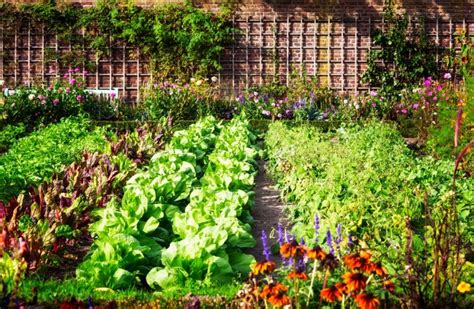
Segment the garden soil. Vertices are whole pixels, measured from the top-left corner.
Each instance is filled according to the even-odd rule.
[[[285,204],[280,200],[280,193],[274,186],[272,181],[266,171],[265,166],[265,161],[261,160],[258,162],[259,172],[256,178],[255,197],[255,205],[252,211],[252,215],[255,221],[252,228],[252,233],[257,243],[256,247],[249,250],[248,253],[254,255],[257,261],[263,259],[263,248],[261,239],[262,231],[264,229],[270,239],[270,246],[276,243],[278,238],[277,233],[278,223],[282,224],[284,228],[288,228],[288,221],[284,213]]]

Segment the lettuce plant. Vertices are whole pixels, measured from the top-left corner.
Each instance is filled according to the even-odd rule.
[[[251,234],[251,226],[244,220],[248,220],[255,174],[254,160],[257,154],[256,150],[252,147],[255,138],[251,133],[246,122],[236,118],[223,128],[216,142],[215,149],[209,156],[209,162],[203,176],[200,180],[200,186],[192,191],[189,204],[183,213],[175,213],[173,220],[173,232],[179,236],[178,240],[172,242],[162,254],[161,266],[153,268],[148,274],[146,278],[148,284],[153,287],[167,289],[176,286],[182,286],[189,280],[196,282],[224,282],[233,276],[234,272],[243,273],[247,272],[254,257],[242,253],[241,249],[255,246],[255,241]]]
[[[113,201],[105,208],[97,211],[98,221],[93,224],[89,230],[97,236],[88,259],[77,270],[78,279],[92,281],[98,286],[106,286],[116,288],[125,288],[139,283],[152,267],[160,264],[162,247],[167,246],[176,237],[171,230],[171,223],[175,214],[183,211],[189,201],[189,196],[193,187],[198,184],[198,174],[202,169],[199,162],[203,162],[214,146],[219,126],[214,118],[206,118],[185,130],[176,132],[165,150],[154,155],[151,160],[149,165],[145,170],[134,175],[127,183],[121,202]]]

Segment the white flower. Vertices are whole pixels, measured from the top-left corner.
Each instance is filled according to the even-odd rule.
[[[0,86],[2,86],[6,83],[5,82],[4,80],[0,80]]]
[[[30,94],[28,97],[29,100],[31,101],[35,99],[35,95],[34,94]]]
[[[202,80],[198,80],[196,83],[197,86],[200,86],[201,85],[203,81]]]
[[[195,82],[197,80],[195,78],[191,78],[190,80],[191,82]]]
[[[211,81],[213,82],[217,82],[218,78],[216,76],[212,76]]]
[[[415,88],[411,91],[414,93],[418,93],[418,92],[420,88]]]
[[[357,111],[360,107],[359,104],[355,103],[354,106]]]
[[[11,96],[15,95],[16,91],[14,90],[8,90],[8,95]]]
[[[346,106],[347,105],[349,101],[346,99],[344,99],[343,102]]]

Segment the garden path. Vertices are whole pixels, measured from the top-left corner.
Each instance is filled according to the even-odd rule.
[[[280,200],[280,193],[274,186],[272,181],[266,171],[265,166],[265,161],[261,160],[258,162],[259,172],[256,178],[255,197],[255,205],[252,211],[252,215],[255,221],[252,228],[252,233],[257,243],[256,247],[249,250],[250,254],[254,255],[257,261],[263,259],[263,248],[261,239],[262,231],[263,229],[271,239],[270,240],[270,245],[276,243],[277,239],[277,233],[278,223],[282,224],[285,229],[288,225],[288,221],[284,213],[285,204]]]

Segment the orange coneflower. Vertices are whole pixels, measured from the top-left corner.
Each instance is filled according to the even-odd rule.
[[[322,260],[326,257],[327,253],[319,246],[317,246],[312,249],[307,250],[307,254],[308,258],[315,260]]]
[[[359,254],[358,253],[354,253],[354,254],[347,255],[343,257],[344,264],[349,268],[352,270],[358,268],[360,264],[359,258]]]
[[[308,277],[306,273],[304,272],[291,272],[288,274],[288,278],[291,280],[296,279],[304,280],[308,280]]]
[[[371,272],[375,273],[379,276],[382,277],[386,277],[388,274],[384,267],[383,268],[381,262],[376,262],[378,263],[372,263]]]
[[[389,280],[385,280],[383,283],[383,285],[384,289],[391,293],[393,293],[395,288],[395,286],[393,282]]]
[[[283,294],[275,294],[277,295],[272,295],[268,300],[273,306],[278,307],[286,306],[286,305],[290,304],[290,301],[289,297]]]
[[[335,284],[334,286],[321,290],[320,294],[321,298],[331,303],[335,301],[336,299],[340,301],[342,300],[343,293],[341,291]]]
[[[269,284],[264,286],[261,293],[260,292],[260,297],[265,299],[273,295],[282,294],[284,294],[288,289],[287,287],[280,283],[271,283]]]
[[[361,251],[361,253],[357,253],[345,256],[343,259],[346,266],[352,270],[360,269],[361,270],[365,272],[371,272],[372,270],[372,262],[370,261],[371,255],[369,252],[365,251]]]
[[[340,292],[344,294],[348,293],[348,288],[346,284],[338,282],[338,283],[335,284],[335,287],[339,289]]]
[[[365,289],[366,285],[367,277],[366,277],[361,273],[354,272],[350,273],[347,273],[342,276],[347,286],[349,292],[350,291],[357,291]]]
[[[275,270],[276,266],[276,265],[274,262],[265,260],[263,261],[255,263],[252,268],[252,273],[255,275],[263,274],[267,274],[272,272]]]
[[[280,248],[280,252],[283,257],[286,258],[301,256],[303,256],[306,252],[306,247],[297,243],[296,240],[291,241],[293,242],[288,242],[283,244]]]
[[[355,301],[358,307],[364,309],[375,309],[380,303],[380,302],[374,295],[361,293],[362,294],[357,295],[355,299]]]

